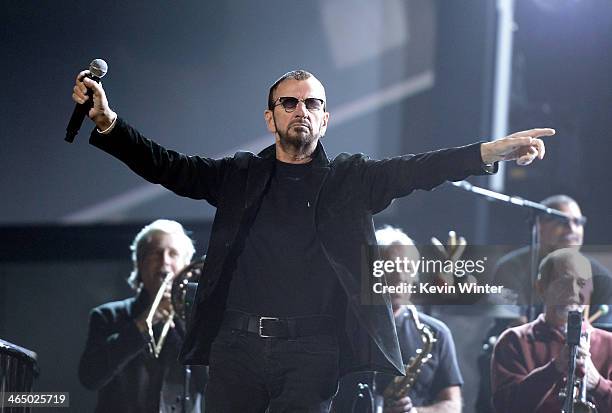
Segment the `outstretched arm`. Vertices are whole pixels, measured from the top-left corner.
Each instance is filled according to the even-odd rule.
[[[496,173],[495,162],[515,160],[521,165],[526,165],[538,158],[543,158],[545,151],[544,142],[538,137],[555,134],[555,130],[547,128],[539,128],[526,131],[521,131],[492,142],[477,143],[465,146],[438,150],[414,155],[410,154],[377,161],[367,160],[364,174],[362,179],[372,212],[378,212],[387,207],[394,198],[403,197],[418,189],[430,190],[447,181],[458,181],[473,175]]]
[[[87,114],[97,125],[97,131],[92,132],[90,143],[122,161],[139,175],[148,181],[156,184],[160,184],[179,195],[196,199],[206,199],[212,206],[217,206],[222,183],[230,162],[228,158],[218,160],[197,156],[189,156],[167,149],[148,139],[122,119],[110,108],[107,97],[102,85],[86,77],[89,71],[82,71],[77,76],[72,96],[73,100],[78,103],[83,103],[90,99],[86,92],[88,88],[93,90],[93,106]]]

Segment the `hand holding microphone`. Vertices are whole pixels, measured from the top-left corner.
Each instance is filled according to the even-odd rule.
[[[77,103],[68,125],[65,140],[69,142],[73,141],[81,126],[86,115],[90,117],[95,123],[99,130],[106,130],[111,126],[117,115],[110,108],[104,90],[99,82],[102,77],[106,74],[108,66],[102,59],[96,59],[92,61],[88,70],[81,71],[77,76],[72,96],[73,100]]]

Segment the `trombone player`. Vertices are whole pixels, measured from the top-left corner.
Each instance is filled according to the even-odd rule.
[[[563,248],[555,251],[546,256],[541,263],[536,288],[544,303],[546,309],[535,321],[507,330],[500,337],[494,349],[491,370],[493,401],[495,411],[500,413],[523,412],[548,413],[561,411],[562,403],[559,393],[565,386],[564,381],[568,373],[569,348],[566,342],[566,325],[569,311],[583,312],[588,305],[593,289],[591,266],[590,261],[575,248]],[[612,412],[612,333],[592,327],[587,319],[583,324],[583,333],[590,337],[589,342],[582,340],[577,352],[576,364],[578,377],[583,377],[579,393],[586,394],[599,412]],[[595,411],[584,408],[589,402],[584,395],[584,401],[577,397],[574,405],[577,411]]]
[[[127,281],[137,294],[125,300],[107,303],[94,308],[90,315],[87,343],[79,364],[79,379],[86,388],[99,391],[95,412],[119,411],[131,413],[162,412],[200,412],[203,408],[202,396],[205,382],[205,369],[200,366],[191,367],[191,379],[186,381],[186,370],[177,360],[184,335],[184,326],[174,317],[170,294],[171,283],[167,288],[163,281],[177,275],[191,260],[195,251],[192,241],[178,222],[159,219],[144,227],[136,236],[131,246],[134,268]],[[153,356],[149,350],[151,342],[147,320],[149,313],[155,339],[159,340],[162,328],[167,322],[169,329],[158,356]],[[161,300],[155,310],[151,311],[152,302],[159,292]],[[185,389],[186,382],[189,388]]]

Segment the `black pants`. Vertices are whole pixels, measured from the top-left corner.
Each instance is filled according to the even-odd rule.
[[[210,356],[209,379],[205,395],[206,413],[236,413],[265,412],[267,408],[269,413],[286,412],[328,412],[338,386],[338,345],[336,337],[326,335],[299,337],[294,339],[278,338],[262,338],[256,334],[235,330],[222,330],[212,345]]]

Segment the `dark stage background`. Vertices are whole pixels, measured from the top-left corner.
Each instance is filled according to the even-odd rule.
[[[108,2],[97,5],[79,2],[3,2],[1,39],[3,91],[0,101],[1,166],[0,183],[0,337],[38,352],[41,370],[37,391],[70,391],[72,411],[91,411],[96,396],[79,385],[75,372],[85,338],[89,310],[96,305],[130,295],[125,279],[131,268],[128,245],[140,227],[155,217],[177,219],[194,231],[198,254],[205,253],[213,209],[201,202],[183,199],[142,181],[121,164],[87,144],[89,123],[71,146],[63,141],[65,126],[74,105],[70,98],[74,77],[95,57],[105,58],[110,68],[104,84],[115,111],[167,147],[188,153],[221,156],[244,148],[255,152],[272,143],[263,121],[268,86],[285,71],[300,67],[314,72],[326,86],[331,121],[324,143],[331,157],[341,152],[364,152],[376,158],[464,144],[491,136],[497,10],[495,1],[345,0],[287,3],[276,0],[261,2]],[[547,140],[547,159],[528,168],[506,165],[505,192],[536,200],[564,192],[578,200],[589,219],[584,243],[609,244],[612,219],[609,166],[612,95],[612,3],[605,0],[523,0],[516,1],[509,130],[546,126],[557,128],[557,135]],[[419,243],[454,229],[474,243],[523,244],[528,238],[526,215],[515,208],[490,203],[446,185],[431,193],[419,192],[398,201],[374,219],[376,224],[398,224]],[[472,412],[478,380],[474,365],[481,341],[480,332],[489,321],[441,314],[454,330],[466,383],[464,389],[465,411]],[[487,186],[486,178],[474,178],[471,183]]]

